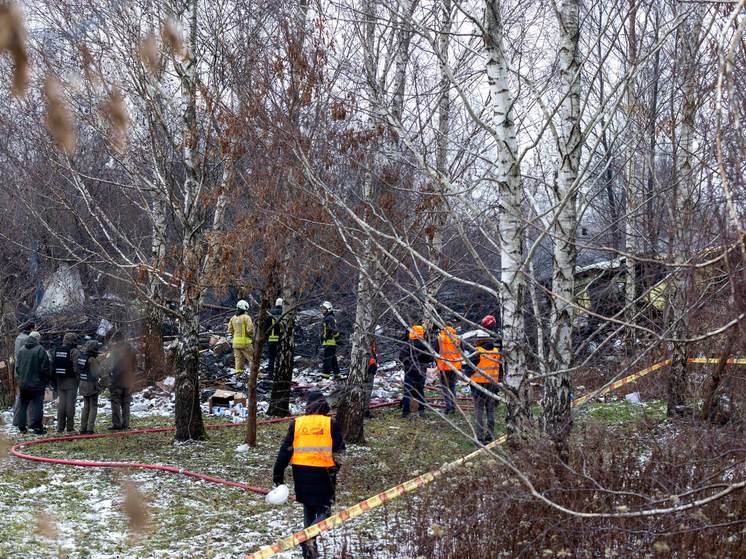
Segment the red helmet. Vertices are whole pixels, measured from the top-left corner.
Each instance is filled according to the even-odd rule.
[[[496,325],[496,320],[494,316],[492,315],[487,315],[481,320],[480,324],[484,327],[490,328]]]

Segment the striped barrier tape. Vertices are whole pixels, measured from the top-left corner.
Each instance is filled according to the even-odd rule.
[[[488,449],[501,445],[507,440],[507,436],[503,436],[486,446],[430,472],[389,489],[334,515],[319,523],[279,540],[273,544],[262,548],[243,559],[266,559],[302,543],[317,536],[322,532],[340,525],[388,501],[433,481],[445,473],[482,454]],[[608,393],[636,380],[670,363],[670,360],[666,360],[613,383],[599,392],[594,392],[573,401],[572,407],[580,406],[592,398]],[[709,363],[718,362],[718,359],[694,358],[687,361],[695,363]],[[727,363],[738,364],[746,364],[746,359],[729,359]]]

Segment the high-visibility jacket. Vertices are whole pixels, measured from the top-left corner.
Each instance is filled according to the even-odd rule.
[[[331,430],[331,417],[320,415],[306,415],[295,419],[295,427],[293,445],[292,465],[296,465],[333,468],[335,464],[332,456],[332,448],[333,444]]]
[[[337,324],[336,319],[332,312],[333,311],[328,311],[324,318],[323,325],[322,346],[336,346],[339,335],[337,331]]]
[[[279,325],[276,325],[278,319],[282,314],[282,307],[280,307],[270,312],[268,317],[271,326],[269,330],[268,343],[278,343],[280,334],[279,329]]]
[[[475,347],[480,354],[480,359],[477,365],[477,368],[471,376],[471,380],[478,383],[490,383],[492,381],[499,382],[500,360],[499,350],[496,349],[488,350],[481,347]]]
[[[462,368],[460,347],[461,343],[454,335],[456,330],[447,326],[447,330],[442,330],[438,336],[439,346],[439,357],[437,361],[437,370],[459,370]]]
[[[375,342],[374,341],[372,348],[371,357],[369,362],[369,366],[375,364],[377,361],[377,357],[376,353]]]
[[[234,315],[230,320],[228,330],[229,334],[233,336],[232,348],[244,348],[252,345],[252,339],[254,331],[254,327],[251,319],[248,314],[243,314],[241,315]]]

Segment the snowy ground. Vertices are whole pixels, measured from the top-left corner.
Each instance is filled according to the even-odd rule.
[[[1,411],[5,425],[0,428],[0,517],[4,519],[0,532],[0,557],[59,557],[102,559],[129,557],[189,557],[240,558],[302,528],[302,506],[289,503],[280,507],[266,505],[263,495],[161,471],[138,469],[90,468],[35,462],[8,455],[8,445],[39,437],[19,434],[12,426],[11,410]],[[146,435],[120,435],[84,441],[63,441],[24,448],[25,453],[59,459],[117,461],[163,464],[270,489],[272,465],[288,424],[280,423],[260,427],[258,447],[243,453],[235,452],[244,437],[241,426],[212,429],[208,441],[175,445],[169,433]],[[366,423],[366,435],[370,446],[349,447],[347,464],[340,475],[336,512],[466,452],[473,448],[453,431],[453,439],[439,440],[444,427],[435,414],[422,421],[402,421],[395,406],[377,412],[378,418]],[[343,552],[380,557],[403,557],[407,554],[386,537],[386,525],[396,505],[387,509],[379,508],[348,524],[324,534],[319,541],[323,557],[339,557]],[[147,398],[141,392],[133,397],[132,429],[170,427],[173,423],[173,399],[169,394]],[[402,373],[393,371],[386,379],[377,379],[375,396],[394,397],[401,391],[395,381]],[[101,398],[96,429],[101,434],[110,423],[110,405],[107,398]],[[205,415],[205,424],[223,423],[228,419]],[[144,518],[145,530],[139,536],[131,526]],[[298,548],[277,555],[286,558],[301,556]],[[56,415],[56,404],[45,404],[45,415]],[[437,446],[433,454],[422,450],[431,439]],[[299,414],[304,406],[298,401],[290,409]],[[134,482],[136,490],[127,489],[127,481]],[[75,418],[78,427],[82,399]]]

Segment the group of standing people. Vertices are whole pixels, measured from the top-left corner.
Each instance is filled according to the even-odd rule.
[[[499,391],[499,384],[501,377],[500,346],[500,339],[483,330],[478,331],[474,345],[475,351],[467,356],[463,352],[462,343],[451,323],[446,323],[436,338],[437,358],[437,369],[445,403],[445,416],[454,413],[456,409],[456,381],[463,369],[470,373],[471,392],[474,408],[477,438],[482,443],[486,444],[494,440],[495,409],[495,396]],[[418,403],[418,416],[424,415],[426,404],[424,389],[427,368],[434,360],[425,340],[424,326],[414,325],[408,330],[408,338],[400,351],[399,358],[404,368],[404,394],[402,402],[402,417],[408,417],[412,412],[412,397]],[[496,330],[496,319],[491,315],[486,315],[479,324],[486,329]]]
[[[57,433],[75,434],[75,410],[78,393],[84,398],[79,435],[94,434],[98,407],[98,396],[108,385],[112,409],[112,423],[109,430],[124,430],[130,427],[130,406],[137,363],[135,350],[123,338],[119,331],[110,339],[114,343],[103,365],[99,359],[99,343],[93,339],[85,341],[82,353],[78,346],[78,336],[70,331],[64,335],[61,345],[55,347],[51,358],[40,342],[41,337],[34,322],[27,322],[15,342],[15,376],[19,384],[19,397],[16,402],[13,422],[21,433],[28,432],[29,425],[35,434],[46,434],[43,424],[43,405],[46,388],[50,385],[56,391],[58,400]]]

